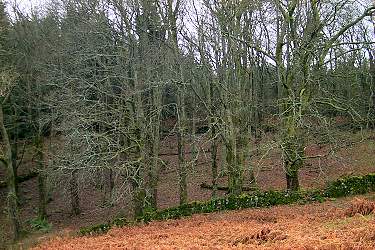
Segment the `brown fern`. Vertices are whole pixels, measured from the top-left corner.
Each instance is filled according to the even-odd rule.
[[[356,198],[351,203],[350,207],[346,210],[345,215],[351,217],[357,214],[366,215],[368,215],[374,212],[375,208],[375,203],[368,200]]]

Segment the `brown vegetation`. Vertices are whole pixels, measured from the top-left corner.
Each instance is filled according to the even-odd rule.
[[[373,213],[375,209],[375,203],[371,201],[357,198],[353,200],[350,206],[345,213],[346,215],[351,217],[356,215],[357,214],[363,215],[364,216],[369,215]]]
[[[105,235],[94,237],[81,237],[73,238],[59,237],[46,242],[33,249],[163,249],[375,249],[375,219],[372,215],[368,216],[345,217],[346,207],[351,207],[350,199],[343,200],[332,201],[321,204],[286,206],[281,206],[268,209],[250,209],[241,211],[199,215],[175,221],[153,222],[147,225],[112,229]]]

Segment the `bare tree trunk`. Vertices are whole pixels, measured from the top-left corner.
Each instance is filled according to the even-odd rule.
[[[46,219],[47,215],[46,208],[47,199],[46,192],[46,188],[45,181],[46,183],[45,176],[45,175],[41,170],[38,175],[38,186],[39,200],[38,213],[38,217],[41,219]]]
[[[77,170],[73,170],[71,173],[71,175],[69,181],[69,185],[70,197],[72,212],[73,215],[78,215],[81,213],[80,204],[79,193],[78,189],[77,174]]]
[[[218,145],[216,135],[216,125],[212,123],[215,122],[211,120],[211,159],[212,179],[212,196],[213,198],[216,197],[218,188],[217,182],[218,178],[218,174],[217,157]],[[210,118],[213,119],[215,118]]]
[[[375,113],[375,53],[374,55],[373,51],[369,51],[370,67],[370,72],[371,76],[370,81],[370,96],[368,114],[368,122],[367,127],[371,127],[373,130],[375,127],[375,123],[374,119]]]
[[[103,200],[103,205],[107,205],[111,206],[112,204],[112,194],[114,186],[113,172],[114,171],[110,168],[103,170],[103,187],[104,191]]]
[[[143,215],[144,209],[144,203],[146,196],[145,191],[142,187],[140,183],[141,182],[140,169],[140,165],[135,165],[135,172],[132,180],[131,181],[132,186],[133,190],[133,204],[134,214],[135,218]]]
[[[288,170],[286,174],[287,186],[287,190],[295,191],[299,189],[299,185],[298,170],[294,170],[299,168],[297,167],[299,166],[289,166],[289,172]]]
[[[35,144],[37,152],[37,157],[38,161],[37,163],[38,167],[37,168],[39,172],[38,177],[38,186],[39,200],[38,213],[38,217],[41,219],[46,219],[47,215],[46,208],[47,197],[46,196],[46,183],[44,163],[43,141],[43,139],[39,132],[38,131],[37,137],[35,141]]]
[[[185,128],[186,124],[185,113],[185,107],[183,85],[182,87],[178,86],[177,89],[178,93],[177,94],[177,108],[178,130],[177,134],[178,154],[178,158],[179,178],[180,200],[180,204],[184,204],[187,203],[187,168],[185,160]]]
[[[13,240],[17,240],[20,235],[21,228],[18,211],[18,200],[16,188],[16,177],[14,172],[14,168],[12,162],[12,150],[8,134],[4,122],[3,106],[4,105],[0,104],[0,131],[3,145],[4,149],[4,156],[1,160],[4,165],[5,165],[7,174],[8,193],[7,197],[7,201],[8,215],[11,223],[12,229]]]
[[[148,157],[145,146],[147,134],[145,126],[145,117],[142,99],[142,89],[139,80],[137,70],[134,73],[135,82],[134,80],[135,99],[135,106],[133,107],[133,111],[134,121],[133,121],[135,132],[136,142],[136,150],[135,155],[136,163],[134,164],[132,184],[133,188],[133,197],[134,211],[135,217],[141,216],[143,214],[145,205],[146,193],[143,180],[145,169],[146,157]]]
[[[187,167],[185,157],[185,136],[187,121],[186,123],[185,104],[185,87],[182,83],[183,83],[183,77],[181,67],[179,60],[180,58],[179,56],[180,54],[178,46],[178,42],[177,17],[179,13],[180,1],[178,0],[174,3],[174,0],[167,0],[167,13],[169,26],[169,30],[171,37],[169,38],[172,45],[172,61],[174,66],[173,69],[176,72],[175,77],[180,81],[177,85],[177,105],[176,109],[177,121],[177,144],[178,162],[179,184],[179,188],[180,204],[186,204],[188,196],[187,193]]]
[[[198,145],[197,147],[196,136],[195,138],[197,131],[197,125],[196,121],[197,121],[196,113],[197,108],[196,105],[197,101],[195,97],[195,95],[193,99],[192,110],[192,118],[191,138],[192,149],[191,150],[192,153],[191,158],[191,163],[192,171],[196,171],[197,169]]]
[[[209,93],[208,97],[210,112],[210,119],[211,141],[211,161],[212,183],[212,197],[215,198],[217,194],[218,187],[217,182],[219,175],[218,170],[217,159],[218,143],[216,126],[216,120],[214,116],[215,112],[214,98],[213,93],[214,95],[214,85],[213,81],[209,81]]]
[[[239,157],[237,148],[236,137],[234,130],[234,128],[232,123],[232,119],[229,114],[228,117],[228,125],[229,134],[227,135],[226,148],[226,159],[228,166],[229,173],[228,177],[228,181],[229,193],[232,195],[238,195],[242,193],[242,180],[243,178],[241,166],[239,165],[238,158]]]
[[[14,136],[12,146],[11,144],[12,150],[12,162],[13,170],[15,177],[16,182],[15,183],[15,187],[17,196],[20,201],[21,198],[19,190],[19,185],[17,180],[18,172],[17,157],[18,159],[18,128],[16,125],[16,128],[14,132]],[[16,124],[18,116],[16,108],[14,108],[14,110],[13,123]],[[10,101],[10,98],[9,99]]]
[[[371,81],[371,85],[372,93],[371,92],[372,99],[372,104],[373,108],[372,112],[374,117],[375,115],[375,54],[374,50],[369,52],[370,56],[370,63]],[[372,15],[372,19],[374,31],[374,38],[375,36],[375,11]],[[375,0],[373,0],[373,6],[375,6]],[[375,128],[374,120],[373,122],[373,128]]]
[[[158,85],[152,89],[152,102],[153,102],[152,106],[156,112],[154,120],[153,118],[152,131],[151,160],[149,172],[149,177],[150,201],[150,205],[152,209],[157,209],[157,199],[158,195],[157,193],[157,189],[159,170],[160,169],[159,165],[160,137],[160,119],[162,100],[161,101],[162,95]]]
[[[284,131],[282,148],[283,152],[284,166],[286,173],[287,189],[295,191],[299,189],[299,182],[298,175],[299,169],[303,168],[304,160],[304,144],[302,132],[296,123],[299,118],[300,114],[294,108],[289,105],[285,105],[285,110],[289,110],[289,112],[285,112],[285,115],[283,123]]]

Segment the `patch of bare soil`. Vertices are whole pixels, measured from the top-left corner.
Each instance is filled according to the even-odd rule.
[[[372,214],[365,216],[358,214],[350,217],[346,215],[346,210],[352,206],[350,198],[318,204],[283,206],[261,209],[251,209],[202,215],[196,215],[192,217],[179,220],[159,222],[153,222],[147,225],[119,228],[114,228],[104,235],[93,237],[84,237],[70,238],[62,237],[54,238],[34,248],[39,250],[44,249],[375,249],[375,219]]]

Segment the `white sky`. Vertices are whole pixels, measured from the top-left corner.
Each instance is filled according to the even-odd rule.
[[[37,7],[41,5],[46,1],[44,0],[6,0],[6,2],[8,5],[8,7],[14,5],[12,4],[16,3],[22,11],[27,11],[33,8]]]

